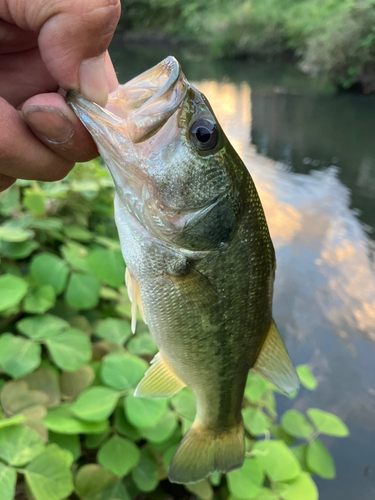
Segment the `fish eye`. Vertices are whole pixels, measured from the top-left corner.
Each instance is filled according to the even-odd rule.
[[[212,149],[217,145],[219,136],[217,127],[215,122],[206,119],[198,119],[192,126],[190,130],[190,140],[199,150],[204,151],[208,151]]]

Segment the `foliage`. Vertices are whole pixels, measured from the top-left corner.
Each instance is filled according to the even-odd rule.
[[[347,88],[359,82],[365,92],[375,92],[375,0],[237,0],[230,2],[222,0],[195,0],[191,2],[185,2],[181,0],[144,0],[140,3],[129,0],[122,0],[123,9],[121,29],[126,25],[127,30],[155,29],[182,35],[191,40],[200,42],[208,47],[211,54],[217,57],[239,57],[252,56],[269,58],[291,51],[301,58],[301,67],[311,74],[328,73],[337,84]]]
[[[61,500],[68,497],[85,500],[128,500],[134,497],[171,499],[171,491],[167,481],[167,466],[183,434],[193,421],[195,413],[194,397],[187,387],[169,400],[135,399],[133,392],[157,350],[144,323],[139,317],[136,336],[132,336],[130,326],[131,309],[124,283],[124,266],[113,220],[112,183],[107,172],[98,161],[76,167],[66,180],[51,184],[21,181],[2,195],[0,201],[1,272],[0,283],[0,488],[2,500],[13,500],[16,490],[24,492],[22,498],[41,500]],[[222,499],[316,499],[318,495],[312,474],[331,479],[335,474],[334,461],[318,435],[347,436],[348,430],[338,417],[318,409],[308,409],[307,416],[294,409],[285,412],[279,422],[276,410],[276,388],[252,372],[247,382],[243,414],[248,454],[243,467],[223,477],[217,474],[197,484],[174,487],[174,498],[190,498],[192,493],[203,500]],[[314,390],[317,383],[308,366],[298,367],[302,384],[309,390]]]
[[[375,3],[371,1],[361,1],[355,3],[352,8],[340,11],[326,19],[306,41],[306,47],[303,53],[303,67],[313,73],[325,72],[333,74],[336,81],[346,89],[359,82],[366,93],[375,92]]]

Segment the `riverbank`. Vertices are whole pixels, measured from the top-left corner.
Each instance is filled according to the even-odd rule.
[[[365,93],[375,93],[375,0],[333,0],[327,1],[293,0],[239,0],[235,3],[197,0],[192,4],[186,4],[179,0],[146,0],[140,3],[123,0],[122,5],[123,11],[117,34],[125,37],[126,42],[141,43],[170,43],[175,46],[192,44],[194,50],[201,51],[209,57],[216,59],[259,59],[263,60],[292,58],[302,71],[310,75],[328,77],[338,88],[355,90]]]

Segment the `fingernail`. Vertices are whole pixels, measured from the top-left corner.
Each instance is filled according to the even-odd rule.
[[[104,107],[106,105],[108,98],[108,82],[105,68],[104,53],[101,56],[85,60],[81,64],[79,71],[79,79],[80,91],[86,98],[91,100]]]
[[[68,141],[73,135],[74,131],[72,125],[64,114],[55,108],[29,105],[23,110],[23,114],[28,124],[40,135],[46,140],[54,144],[62,144]]]

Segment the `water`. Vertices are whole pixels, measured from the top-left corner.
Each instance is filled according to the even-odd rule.
[[[224,129],[251,172],[263,203],[276,251],[278,264],[275,287],[274,316],[295,364],[308,363],[319,380],[318,390],[312,393],[303,388],[295,402],[281,396],[278,401],[280,410],[293,407],[301,411],[314,407],[337,413],[350,428],[350,438],[322,438],[334,457],[337,469],[337,479],[327,481],[316,478],[321,500],[373,500],[375,496],[375,163],[374,123],[375,119],[375,97],[342,94],[338,95],[323,81],[309,79],[286,63],[208,62],[200,55],[171,52],[178,57],[188,78],[206,94]],[[120,81],[124,82],[155,64],[168,55],[172,49],[128,48],[113,47],[112,54]]]

